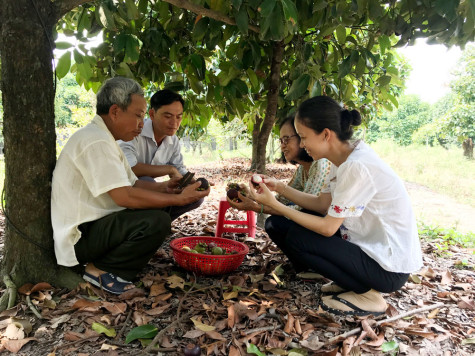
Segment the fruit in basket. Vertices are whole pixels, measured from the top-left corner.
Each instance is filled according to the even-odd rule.
[[[216,246],[211,249],[212,256],[213,255],[223,255],[224,253],[223,254],[223,249],[220,247]]]
[[[188,246],[183,246],[182,249],[183,250],[187,252],[196,253],[198,253],[196,250],[192,249]]]
[[[208,248],[206,243],[201,243],[200,241],[194,248],[194,250],[198,253],[205,254]]]
[[[184,356],[200,356],[201,354],[201,349],[198,345],[192,344],[188,344],[184,349]]]
[[[249,250],[248,246],[241,242],[218,237],[204,236],[191,236],[173,239],[170,244],[175,262],[181,267],[191,272],[197,273],[199,275],[221,275],[229,273],[237,269],[242,263]],[[202,254],[197,253],[192,255],[192,254],[183,250],[182,246],[196,247],[199,243],[199,247],[207,246],[206,252]],[[223,250],[223,255],[213,255],[212,252],[213,247],[219,247]]]
[[[199,178],[195,181],[200,181],[201,183],[201,185],[196,189],[199,191],[203,191],[208,189],[209,187],[209,183],[206,178]]]

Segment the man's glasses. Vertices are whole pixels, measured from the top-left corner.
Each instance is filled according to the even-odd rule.
[[[288,136],[284,136],[281,138],[279,138],[279,141],[281,145],[287,145],[290,139],[290,138],[298,136],[298,134],[293,134],[295,135]]]

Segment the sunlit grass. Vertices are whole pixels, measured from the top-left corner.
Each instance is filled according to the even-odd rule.
[[[475,206],[475,160],[469,160],[463,157],[462,148],[452,148],[447,150],[439,146],[433,147],[429,147],[417,145],[412,145],[404,147],[398,146],[390,141],[380,141],[370,145],[384,161],[388,163],[403,180],[420,184],[425,186],[438,193],[450,196],[460,203]]]
[[[239,148],[236,150],[223,150],[221,149],[211,150],[207,148],[200,151],[197,147],[194,152],[192,149],[187,150],[182,147],[182,152],[185,166],[189,166],[206,163],[218,162],[226,159],[239,157],[240,158],[246,158],[250,160],[252,156],[252,147],[245,145],[239,145]]]

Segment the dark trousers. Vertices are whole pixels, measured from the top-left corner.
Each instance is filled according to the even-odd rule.
[[[134,210],[127,209],[113,213],[95,221],[84,223],[78,227],[83,234],[75,246],[76,257],[81,264],[92,262],[99,269],[112,273],[126,280],[134,279],[161,245],[171,231],[171,220],[167,212],[157,209]]]
[[[282,216],[271,216],[266,220],[265,229],[269,236],[289,259],[297,271],[311,269],[334,281],[338,285],[346,290],[353,291],[359,294],[364,293],[372,289],[385,293],[389,293],[400,289],[408,279],[409,274],[390,272],[385,270],[374,260],[370,257],[358,246],[341,238],[339,231],[331,237],[325,237],[307,229]]]
[[[170,215],[172,221],[179,217],[187,212],[197,208],[204,202],[204,198],[202,198],[197,201],[183,206],[172,206],[164,208],[162,209]]]
[[[182,206],[172,206],[164,208],[162,209],[170,215],[172,221],[179,217],[187,212],[197,208],[204,202],[204,198],[201,198],[201,199],[193,203]],[[156,182],[155,181],[155,179],[149,176],[142,176],[138,178],[141,180],[148,181]]]

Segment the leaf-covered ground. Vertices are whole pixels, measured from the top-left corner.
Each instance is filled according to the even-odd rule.
[[[176,266],[168,240],[157,253],[141,276],[137,288],[117,297],[85,284],[72,291],[56,289],[45,283],[23,286],[19,289],[20,301],[15,307],[0,314],[0,351],[22,355],[135,355],[142,354],[183,355],[186,344],[195,344],[201,348],[201,355],[350,355],[373,354],[432,355],[475,355],[474,252],[452,245],[448,251],[438,248],[437,241],[423,242],[425,266],[399,291],[385,296],[390,306],[385,317],[375,318],[336,317],[318,308],[320,285],[326,281],[299,278],[278,249],[272,244],[263,230],[258,227],[255,239],[233,233],[226,236],[246,243],[250,250],[243,263],[236,271],[228,275],[212,277],[197,276]],[[205,177],[215,184],[202,207],[181,217],[174,222],[171,239],[186,236],[213,236],[215,229],[219,201],[229,181],[247,182],[250,175],[248,160],[234,159],[212,166],[193,166],[196,177]],[[286,179],[292,175],[292,166],[275,164],[267,166],[270,175]],[[231,211],[233,218],[242,213]],[[41,318],[32,313],[33,306]]]

